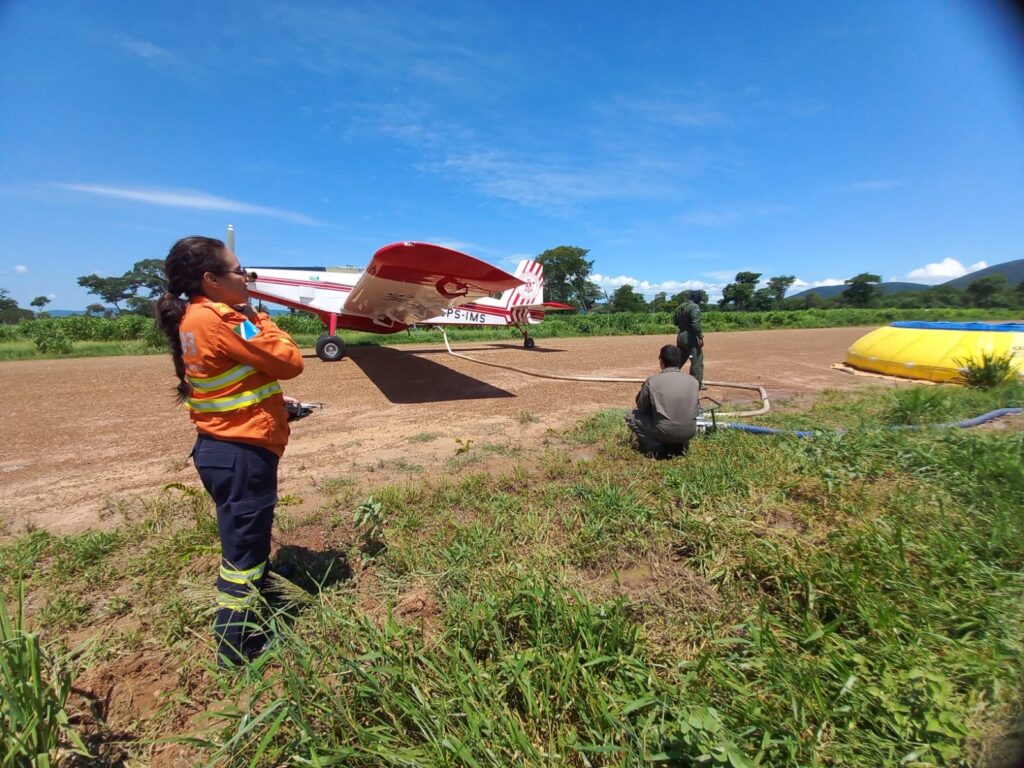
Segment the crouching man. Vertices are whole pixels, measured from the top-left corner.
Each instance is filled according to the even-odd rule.
[[[655,458],[663,458],[686,453],[690,439],[695,435],[698,410],[698,382],[694,377],[681,371],[682,354],[676,345],[666,345],[661,348],[659,355],[660,372],[649,377],[642,386],[636,397],[637,408],[627,413],[625,417],[626,422],[638,439],[640,452]]]

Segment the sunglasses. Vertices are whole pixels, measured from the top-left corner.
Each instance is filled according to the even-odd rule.
[[[227,270],[220,271],[218,274],[236,274],[245,277],[247,273],[245,269],[241,265],[238,268]]]

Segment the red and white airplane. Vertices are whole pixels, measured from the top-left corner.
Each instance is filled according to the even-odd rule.
[[[405,242],[380,247],[364,271],[353,268],[305,268],[247,267],[250,295],[259,299],[318,315],[328,329],[315,345],[317,354],[323,361],[337,361],[345,355],[345,342],[336,335],[339,328],[385,334],[399,332],[414,324],[431,325],[514,326],[523,333],[525,349],[534,348],[534,343],[527,326],[541,322],[547,310],[574,310],[570,305],[543,301],[543,267],[538,261],[522,260],[513,275],[459,251],[427,243]]]

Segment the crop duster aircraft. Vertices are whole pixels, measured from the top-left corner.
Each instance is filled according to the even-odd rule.
[[[513,275],[459,251],[428,243],[404,242],[383,246],[374,255],[366,269],[311,267],[302,268],[248,267],[249,294],[261,300],[316,314],[327,328],[316,344],[317,357],[325,361],[339,361],[345,354],[345,342],[337,336],[338,328],[385,334],[398,332],[412,325],[513,326],[523,334],[525,348],[532,349],[535,341],[529,336],[528,326],[542,322],[546,311],[575,309],[569,305],[543,301],[543,267],[538,261],[522,260]],[[234,231],[229,231],[229,246]]]

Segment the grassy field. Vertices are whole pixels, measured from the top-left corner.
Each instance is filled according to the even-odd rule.
[[[11,612],[23,583],[28,625],[41,637],[43,682],[36,696],[70,715],[70,725],[94,755],[89,765],[134,765],[160,750],[183,749],[179,764],[238,766],[631,766],[640,765],[791,766],[1000,766],[1024,734],[1024,433],[1014,429],[891,430],[892,425],[940,423],[1004,406],[1024,406],[1024,386],[1016,382],[988,392],[942,387],[822,394],[810,410],[760,419],[762,425],[822,430],[812,439],[758,436],[727,430],[694,441],[688,457],[658,462],[634,454],[619,412],[598,413],[566,434],[550,434],[539,457],[510,444],[464,445],[429,471],[413,466],[402,483],[359,489],[343,477],[322,481],[318,500],[283,499],[278,515],[279,561],[298,565],[302,573],[266,609],[283,642],[244,672],[224,673],[212,666],[208,611],[217,559],[216,530],[207,499],[196,487],[170,487],[152,498],[112,504],[113,530],[65,537],[37,531],[10,535],[0,550],[3,596]],[[145,717],[116,716],[75,696],[58,703],[61,681],[100,679],[131,661],[174,673],[170,685]],[[0,669],[28,665],[13,649],[29,635],[7,627]],[[507,457],[507,469],[489,474],[480,468],[495,454]],[[326,543],[315,551],[299,544],[312,538]],[[1,707],[7,735],[14,717]]]

